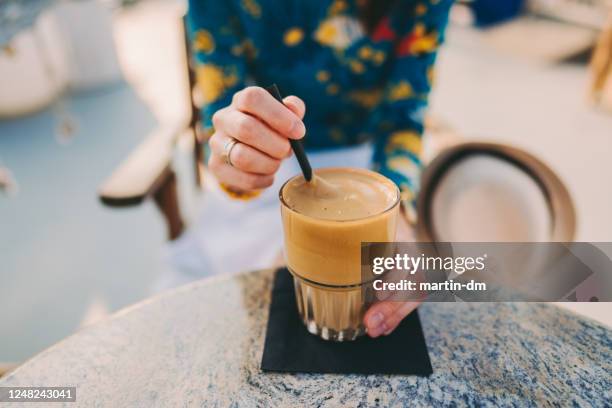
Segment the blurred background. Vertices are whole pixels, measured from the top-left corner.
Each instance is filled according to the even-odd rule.
[[[170,254],[171,242],[197,217],[202,165],[202,135],[198,127],[197,90],[189,71],[183,19],[187,4],[177,0],[0,0],[0,370],[22,361],[86,325],[150,295],[163,270],[174,267]],[[576,241],[612,241],[612,159],[612,3],[607,0],[476,0],[458,2],[452,11],[446,46],[440,51],[426,137],[426,154],[431,155],[456,138],[500,141],[529,151],[546,163],[566,185],[574,201],[578,220]],[[609,309],[573,303],[570,308],[611,325]]]

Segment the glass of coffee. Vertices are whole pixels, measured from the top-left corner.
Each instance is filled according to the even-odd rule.
[[[363,282],[361,271],[361,242],[390,242],[394,240],[400,200],[399,190],[393,182],[380,174],[365,169],[345,168],[317,168],[314,180],[309,183],[300,175],[288,180],[280,190],[281,214],[283,223],[287,266],[293,276],[298,310],[301,317],[309,332],[328,340],[340,341],[353,340],[366,332],[362,322],[366,307],[362,293]]]

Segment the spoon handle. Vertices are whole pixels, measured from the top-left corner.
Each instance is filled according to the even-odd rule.
[[[302,144],[300,140],[289,139],[290,144],[293,151],[297,159],[305,179],[310,182],[312,179],[312,169],[305,152]],[[265,88],[271,95],[281,103],[283,103],[281,94],[276,84],[272,84],[270,87]]]

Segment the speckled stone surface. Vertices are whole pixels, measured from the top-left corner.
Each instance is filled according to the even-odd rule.
[[[529,406],[610,406],[612,383],[612,330],[547,304],[459,304],[455,303],[425,304],[419,309],[434,371],[430,378],[412,376],[277,374],[262,373],[259,368],[264,340],[273,271],[263,271],[230,277],[216,278],[189,285],[123,310],[108,320],[83,330],[45,351],[0,381],[0,386],[77,386],[77,402],[66,406],[108,407],[197,406],[213,407],[242,406],[438,406],[442,405]]]

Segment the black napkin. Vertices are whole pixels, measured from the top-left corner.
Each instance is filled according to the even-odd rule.
[[[336,342],[326,341],[309,333],[299,317],[296,304],[292,277],[285,267],[277,271],[273,286],[269,317],[261,367],[265,371],[303,373],[368,374],[398,374],[428,376],[433,373],[419,317],[416,311],[405,318],[392,334],[374,339],[364,336],[352,342]]]

